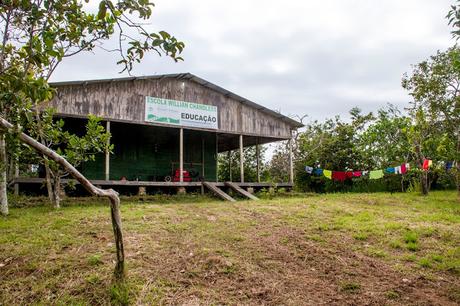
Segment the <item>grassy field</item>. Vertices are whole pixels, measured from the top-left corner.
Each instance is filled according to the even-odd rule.
[[[166,304],[182,305],[236,304],[377,304],[455,305],[460,303],[460,208],[454,192],[433,192],[428,198],[413,194],[341,194],[283,197],[256,202],[242,201],[233,204],[196,196],[178,198],[164,197],[122,199],[122,205],[127,261],[127,280],[125,286],[113,285],[112,280],[114,248],[108,207],[95,199],[66,200],[72,204],[57,211],[45,206],[12,209],[9,217],[0,219],[0,304]]]

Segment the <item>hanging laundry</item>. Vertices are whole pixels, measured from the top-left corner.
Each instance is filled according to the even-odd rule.
[[[323,169],[319,168],[318,168],[314,170],[314,174],[319,176],[323,175]]]
[[[365,170],[366,171],[362,171],[362,176],[367,176],[369,173],[369,171]]]
[[[346,171],[346,178],[351,179],[353,176],[353,172],[351,171]]]
[[[355,171],[351,174],[353,174],[353,177],[361,177],[362,175],[362,171]]]
[[[423,170],[428,170],[432,164],[432,160],[425,159],[423,162],[423,167],[422,165]]]
[[[405,163],[400,166],[401,171],[401,175],[402,174],[408,173],[407,172],[409,165],[408,163]]]
[[[374,171],[370,171],[370,179],[379,179],[383,177],[384,175],[383,170],[372,170]]]
[[[385,169],[385,172],[390,174],[394,174],[395,172],[395,168],[393,167],[389,167]]]
[[[342,171],[333,171],[332,174],[332,179],[338,181],[343,182],[347,178],[346,176],[346,172]]]
[[[323,174],[326,178],[331,179],[332,179],[332,171],[330,170],[323,170]]]
[[[398,167],[394,167],[394,173],[397,174],[402,174],[401,171],[401,166],[396,166]]]
[[[446,170],[447,171],[451,170],[453,167],[453,161],[447,161],[445,166]]]
[[[305,166],[305,170],[308,174],[312,174],[313,170],[313,167],[307,166]]]

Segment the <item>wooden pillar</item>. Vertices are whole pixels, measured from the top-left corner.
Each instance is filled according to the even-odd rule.
[[[256,166],[257,182],[260,183],[260,151],[259,138],[257,138],[256,151]]]
[[[205,140],[203,136],[202,139],[202,153],[201,160],[202,164],[201,173],[202,171],[201,175],[204,180],[205,176]]]
[[[14,178],[16,181],[19,177],[19,165],[17,160],[15,163],[15,171]],[[15,195],[19,195],[19,184],[16,182],[14,185],[14,193]]]
[[[240,182],[243,183],[244,181],[244,160],[243,143],[243,135],[240,135],[239,138],[240,162]]]
[[[202,150],[201,163],[202,161],[201,176],[202,180],[200,181],[202,182],[205,181],[205,140],[203,135],[202,138]],[[200,186],[201,194],[202,195],[204,195],[204,185],[201,183],[201,188]]]
[[[146,187],[144,186],[139,186],[138,189],[138,196],[145,196],[147,194]]]
[[[289,152],[289,183],[293,183],[294,179],[293,162],[292,142],[292,137],[288,142]]]
[[[183,162],[184,164],[183,155],[184,151],[183,150],[183,128],[180,128],[180,132],[179,143],[180,141],[179,148],[179,165],[180,177],[179,181],[182,182],[183,182]]]
[[[216,132],[216,148],[215,152],[216,166],[216,171],[215,176],[216,174],[215,178],[216,177],[215,181],[218,182],[218,174],[219,170],[218,155],[219,150],[218,147],[218,135]]]
[[[231,183],[232,181],[232,151],[230,150],[227,152],[228,156],[228,161],[229,175],[229,179]]]
[[[105,180],[109,180],[110,178],[110,153],[108,148],[110,145],[110,137],[107,142],[107,147],[105,151],[105,172],[104,170],[105,176]],[[107,121],[106,124],[106,132],[110,133],[110,121]]]

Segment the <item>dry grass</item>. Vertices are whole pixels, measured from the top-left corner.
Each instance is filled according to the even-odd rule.
[[[175,305],[228,304],[390,304],[460,304],[460,207],[453,192],[438,192],[425,197],[409,194],[358,194],[312,195],[232,204],[199,197],[124,199],[122,210],[125,234],[128,276],[125,286],[112,284],[111,275],[114,255],[108,207],[90,200],[70,199],[67,206],[57,212],[48,207],[14,208],[9,217],[0,220],[0,304],[171,304]]]

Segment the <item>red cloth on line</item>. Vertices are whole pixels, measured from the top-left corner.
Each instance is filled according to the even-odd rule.
[[[423,166],[421,167],[425,170],[428,170],[429,168],[429,163],[430,165],[429,160],[425,159],[423,162]]]
[[[353,174],[353,177],[361,177],[362,175],[362,171],[355,171],[351,174]]]
[[[404,162],[401,166],[401,174],[403,174],[407,173],[407,170],[406,165]]]
[[[332,179],[334,180],[343,182],[347,178],[346,173],[347,172],[341,171],[333,171],[332,174]]]
[[[346,178],[347,178],[351,179],[353,176],[353,172],[351,171],[347,171],[346,174]]]

